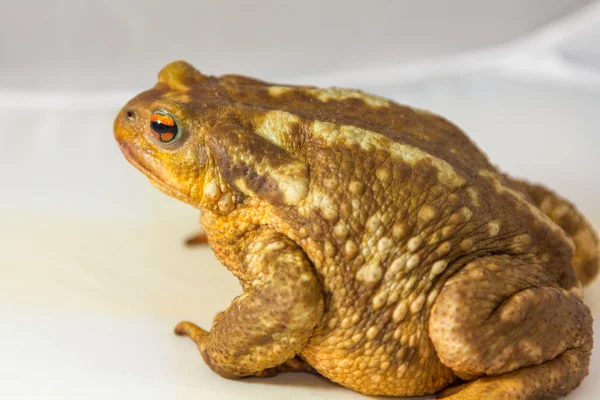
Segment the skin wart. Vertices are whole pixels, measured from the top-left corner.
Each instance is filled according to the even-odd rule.
[[[115,136],[125,157],[162,191],[201,210],[202,235],[191,239],[191,244],[208,242],[218,258],[239,280],[245,292],[216,318],[209,332],[187,321],[176,326],[176,333],[192,338],[208,366],[223,377],[269,376],[286,371],[313,371],[349,388],[368,395],[411,396],[435,393],[454,400],[506,397],[527,399],[554,398],[575,389],[587,374],[592,346],[592,316],[582,300],[581,286],[595,278],[599,265],[598,237],[590,225],[571,203],[545,188],[508,177],[496,170],[459,128],[441,117],[356,90],[285,86],[234,75],[207,77],[185,62],[173,62],[160,71],[158,84],[129,101],[115,119]]]

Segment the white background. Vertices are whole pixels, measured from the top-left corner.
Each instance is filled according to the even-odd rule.
[[[240,290],[234,278],[216,261],[208,249],[184,249],[181,242],[186,235],[197,230],[197,212],[157,192],[122,157],[112,137],[112,121],[121,105],[131,96],[154,84],[156,71],[177,57],[192,61],[201,71],[217,74],[233,72],[284,82],[357,87],[443,114],[461,126],[506,172],[548,184],[572,200],[600,228],[600,133],[600,3],[580,0],[439,1],[368,1],[261,2],[143,1],[126,2],[28,1],[0,3],[0,124],[2,185],[0,189],[0,398],[79,399],[320,398],[337,399],[362,397],[314,376],[289,374],[266,380],[226,381],[207,369],[190,340],[174,337],[172,328],[180,319],[190,319],[206,327]],[[569,399],[589,399],[599,389],[600,359],[595,352],[591,376]],[[586,289],[586,300],[596,316],[600,314],[600,283]]]

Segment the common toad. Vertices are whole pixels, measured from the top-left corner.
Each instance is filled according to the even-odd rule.
[[[189,322],[180,322],[175,331],[194,340],[208,366],[223,377],[269,376],[282,371],[313,370],[335,382],[364,394],[403,396],[437,393],[450,399],[511,398],[536,399],[561,396],[575,389],[587,374],[592,344],[592,316],[582,300],[582,284],[592,281],[599,268],[598,238],[590,225],[572,204],[546,188],[501,174],[459,128],[437,115],[356,90],[277,85],[237,75],[206,76],[181,60],[167,65],[159,74],[158,84],[129,101],[115,120],[115,136],[126,158],[162,191],[201,210],[201,222],[215,256],[239,279],[244,291],[227,310],[219,314],[209,332]]]

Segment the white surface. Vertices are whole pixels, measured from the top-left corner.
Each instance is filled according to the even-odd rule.
[[[197,230],[197,212],[159,193],[122,157],[112,137],[112,120],[119,108],[136,90],[78,93],[36,93],[0,90],[0,165],[3,171],[0,204],[0,399],[237,399],[241,398],[322,399],[356,399],[364,397],[308,374],[285,374],[273,379],[223,380],[206,367],[191,341],[172,335],[173,326],[181,319],[190,319],[208,328],[214,315],[227,306],[240,290],[232,275],[216,261],[208,249],[187,249],[182,246],[183,237]],[[595,36],[589,34],[600,20],[600,5],[572,20],[568,20],[518,41],[514,45],[449,58],[442,62],[425,62],[400,68],[384,64],[357,71],[319,70],[311,76],[290,77],[289,81],[355,86],[441,113],[464,128],[493,161],[509,173],[546,183],[572,200],[600,228],[600,159],[597,154],[600,143],[600,83],[595,65],[582,49],[592,49]],[[591,375],[568,399],[593,399],[600,388],[600,352],[593,352]],[[140,66],[134,63],[124,77],[135,77],[134,85],[151,86],[159,65],[145,66],[139,76],[127,75]],[[600,322],[600,282],[586,289],[586,301]],[[15,66],[2,57],[0,64],[3,88],[22,89],[28,87],[6,83]],[[113,74],[99,68],[75,70],[77,79]],[[48,76],[39,77],[41,82],[24,80],[31,88],[57,87]],[[263,61],[247,68],[267,71],[261,77],[276,73]],[[86,89],[96,87],[94,81],[79,87],[76,78],[66,86]],[[47,65],[63,62],[72,67],[73,63],[63,54]],[[600,325],[595,322],[596,343],[600,343]],[[202,58],[187,57],[203,68]],[[123,84],[106,78],[102,85]],[[7,35],[1,34],[0,45],[6,45]],[[234,66],[225,70],[245,72]],[[33,53],[31,63],[40,62]]]

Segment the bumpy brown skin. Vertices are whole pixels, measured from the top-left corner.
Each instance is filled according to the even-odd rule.
[[[245,292],[216,318],[210,333],[186,321],[178,325],[175,332],[192,337],[208,365],[223,377],[269,376],[281,371],[314,370],[334,381],[365,394],[405,396],[439,392],[450,399],[473,399],[505,397],[529,399],[554,398],[575,389],[586,375],[592,346],[592,318],[582,299],[580,279],[588,283],[598,272],[598,239],[590,226],[571,204],[545,189],[511,179],[499,173],[459,129],[441,117],[354,90],[280,86],[240,76],[207,77],[184,62],[171,63],[160,72],[158,85],[129,101],[115,121],[115,136],[128,160],[148,176],[159,189],[202,210],[201,223],[218,258],[239,278]],[[172,144],[158,143],[150,134],[150,115],[160,109],[175,117],[181,133]]]

